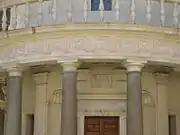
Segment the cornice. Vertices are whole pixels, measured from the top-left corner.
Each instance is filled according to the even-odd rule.
[[[140,30],[141,28],[139,25],[123,24],[84,24],[72,24],[70,25],[60,25],[54,26],[40,27],[36,28],[36,33],[34,34],[30,33],[31,29],[23,29],[15,31],[10,31],[8,38],[1,39],[0,46],[0,64],[19,63],[21,64],[34,63],[53,61],[55,62],[70,58],[77,59],[109,59],[116,59],[120,60],[131,59],[135,59],[145,61],[155,61],[165,63],[172,63],[180,64],[180,41],[179,37],[175,32],[173,33],[170,28],[159,28],[163,31],[159,32],[154,32]],[[150,29],[150,25],[147,29]],[[144,29],[145,30],[145,27],[141,27]]]
[[[166,40],[175,40],[175,41],[179,40],[179,37],[180,33],[177,29],[173,28],[163,27],[154,26],[129,24],[125,24],[117,23],[119,24],[113,23],[96,23],[92,24],[88,23],[87,24],[81,23],[83,24],[65,24],[61,25],[43,26],[34,28],[30,28],[13,30],[8,31],[8,37],[6,38],[1,38],[0,41],[1,41],[0,45],[6,45],[13,44],[30,41],[40,40],[48,37],[49,38],[55,38],[78,35],[80,36],[91,35],[95,35],[93,36],[100,35],[105,35],[103,36],[113,35],[118,36],[123,34],[123,36],[134,35],[137,37],[140,36],[144,36],[160,38]],[[35,29],[36,33],[32,32],[35,31],[32,29]]]

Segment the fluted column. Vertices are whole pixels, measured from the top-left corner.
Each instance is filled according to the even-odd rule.
[[[9,73],[8,79],[7,86],[8,84],[7,93],[7,113],[6,130],[6,135],[21,135],[21,101],[22,95],[21,86],[22,80],[21,82],[22,70],[19,68],[13,68],[8,70],[8,75]]]
[[[169,127],[168,122],[168,104],[167,100],[168,100],[167,94],[168,90],[167,83],[168,85],[168,74],[158,73],[155,74],[156,80],[156,85],[157,93],[156,91],[157,96],[156,105],[156,113],[157,127],[156,125],[157,131],[157,135],[169,135],[169,130],[168,132]]]
[[[43,72],[45,73],[38,73],[33,75],[36,85],[36,97],[35,114],[35,122],[34,135],[47,135],[47,91],[48,77],[49,73],[47,72]]]
[[[77,135],[77,90],[76,86],[77,80],[77,63],[67,62],[61,64],[63,68],[62,84],[63,88],[62,93],[62,99],[61,116],[61,135]]]
[[[143,135],[143,128],[142,111],[142,106],[141,89],[141,70],[144,65],[143,63],[134,61],[135,62],[128,62],[126,63],[127,73],[127,135]]]

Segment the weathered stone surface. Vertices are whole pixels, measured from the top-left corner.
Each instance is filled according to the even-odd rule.
[[[147,38],[139,37],[135,38],[131,37],[106,36],[96,36],[98,37],[92,36],[74,36],[72,37],[60,37],[57,39],[43,39],[29,42],[25,42],[12,46],[12,45],[1,47],[0,56],[0,64],[5,62],[29,60],[30,61],[36,59],[51,59],[59,57],[62,58],[67,57],[72,58],[84,58],[89,57],[94,58],[101,57],[107,58],[130,57],[140,57],[149,60],[160,60],[172,62],[180,62],[180,60],[176,58],[180,56],[180,47],[178,42],[171,42],[171,40],[164,41],[164,40],[151,37]]]

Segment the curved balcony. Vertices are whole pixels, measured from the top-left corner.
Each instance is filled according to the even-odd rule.
[[[43,0],[38,1],[26,0],[6,0],[0,2],[0,7],[2,10],[0,17],[2,18],[2,29],[3,31],[22,28],[37,27],[47,25],[65,24],[74,23],[97,23],[101,22],[112,23],[127,23],[147,25],[160,26],[179,28],[180,12],[180,8],[179,1],[167,0],[169,1],[162,0],[158,1],[150,0],[112,0],[111,7],[107,10],[103,0],[99,0],[98,9],[94,10],[92,6],[92,0],[80,0],[76,1],[72,0],[65,1],[61,0],[43,1]]]

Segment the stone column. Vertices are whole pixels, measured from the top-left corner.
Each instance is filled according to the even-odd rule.
[[[155,74],[156,80],[156,86],[157,90],[156,97],[157,97],[156,100],[156,113],[157,127],[156,125],[157,130],[155,131],[157,131],[157,135],[169,135],[169,131],[168,128],[169,130],[168,119],[168,104],[167,100],[168,100],[167,94],[168,90],[167,83],[168,85],[168,74],[158,73]]]
[[[62,93],[62,99],[61,116],[61,135],[77,135],[77,90],[76,86],[77,80],[77,63],[73,63],[69,62],[67,63],[62,63],[63,70],[62,83],[63,88]]]
[[[143,66],[143,63],[133,62],[128,62],[126,63],[127,73],[127,135],[143,135],[143,128],[142,111],[142,106],[141,89],[141,70]]]
[[[7,85],[8,85],[7,90],[7,113],[6,130],[6,135],[21,135],[21,102],[22,97],[21,84],[21,78],[22,74],[21,69],[15,68],[11,68],[13,69],[8,70],[8,74],[9,73]]]
[[[34,135],[47,135],[47,89],[48,79],[48,75],[49,73],[47,72],[43,72],[45,73],[38,73],[33,75],[34,79],[36,83],[36,99],[35,112],[35,116],[34,125],[35,123],[34,130]]]

